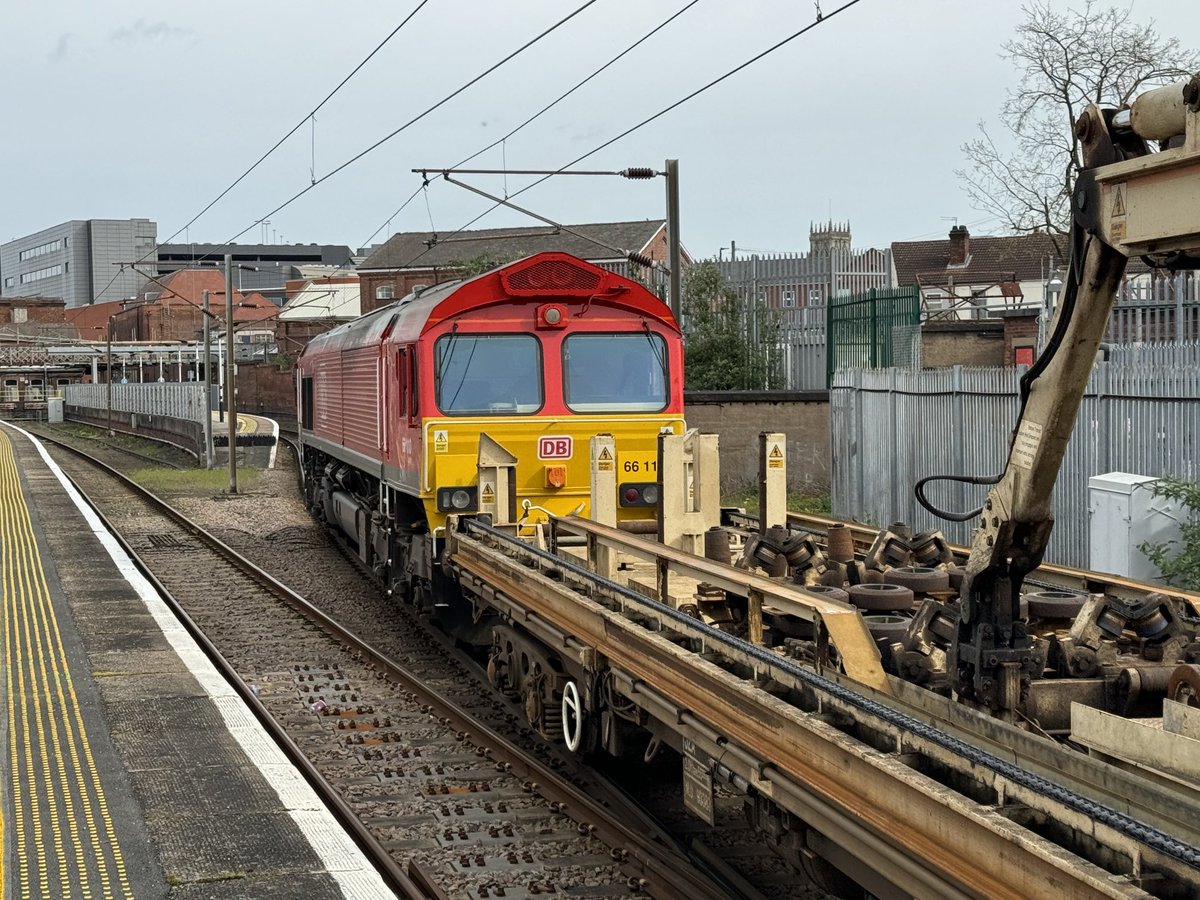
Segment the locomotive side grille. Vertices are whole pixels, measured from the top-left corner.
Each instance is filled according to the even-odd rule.
[[[566,261],[554,259],[537,262],[529,266],[512,269],[502,274],[502,283],[511,296],[523,296],[553,294],[569,296],[573,295],[586,296],[596,293],[601,283],[604,273],[574,265]]]

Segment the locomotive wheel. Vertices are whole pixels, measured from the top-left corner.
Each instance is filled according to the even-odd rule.
[[[802,586],[802,590],[819,595],[827,599],[843,602],[849,602],[850,596],[846,590],[840,587],[822,584]]]
[[[881,612],[904,611],[911,609],[914,599],[913,591],[903,585],[887,583],[869,583],[851,586],[848,593],[851,602],[860,609]]]
[[[907,617],[894,615],[884,614],[880,615],[869,615],[863,616],[863,620],[874,640],[886,640],[890,642],[899,641],[906,633],[911,620]]]
[[[915,593],[927,593],[935,591],[946,591],[949,587],[949,574],[944,571],[925,567],[911,566],[892,568],[884,573],[884,582],[901,585],[910,589]]]
[[[1072,619],[1082,608],[1087,598],[1082,594],[1064,591],[1038,591],[1025,594],[1023,598],[1028,604],[1028,615],[1033,618],[1048,619]]]

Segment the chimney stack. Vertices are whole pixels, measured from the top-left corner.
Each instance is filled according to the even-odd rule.
[[[962,265],[966,263],[969,253],[970,235],[966,226],[955,225],[950,231],[949,236],[950,242],[949,265]]]

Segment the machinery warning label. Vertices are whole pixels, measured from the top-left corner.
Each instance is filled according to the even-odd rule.
[[[434,453],[444,453],[448,452],[448,430],[435,430],[433,434]]]
[[[602,447],[597,457],[597,471],[612,471],[614,467],[614,462],[613,455],[608,447]]]
[[[1126,237],[1126,217],[1127,213],[1126,198],[1126,187],[1124,183],[1114,184],[1113,193],[1110,232],[1109,236],[1111,240],[1119,242],[1124,241]]]
[[[1042,438],[1043,428],[1041,424],[1028,420],[1021,423],[1014,442],[1012,453],[1012,463],[1027,470],[1032,470],[1037,452]]]
[[[481,486],[480,497],[480,502],[481,506],[495,503],[495,492],[493,483],[489,482],[483,482]]]
[[[784,468],[784,454],[780,443],[771,443],[767,455],[767,464],[768,468]]]

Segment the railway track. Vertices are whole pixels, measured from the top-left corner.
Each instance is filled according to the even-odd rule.
[[[600,897],[716,898],[740,895],[736,887],[703,872],[632,808],[612,796],[597,802],[595,785],[580,786],[564,775],[562,762],[522,747],[443,695],[472,695],[492,713],[514,718],[478,688],[472,691],[465,671],[447,670],[444,682],[425,682],[397,663],[394,652],[384,655],[195,524],[106,465],[66,445],[58,443],[57,460],[172,603],[200,643],[232,674],[231,679],[402,897],[524,897],[555,892]],[[407,663],[422,663],[443,653],[434,640],[424,635],[408,646]]]
[[[882,871],[908,871],[931,895],[960,896],[986,870],[993,886],[1005,885],[1005,866],[1050,866],[1045,883],[1023,870],[1020,884],[1038,884],[1043,896],[1179,896],[1170,885],[1194,868],[1197,822],[1180,797],[1112,772],[1086,758],[996,724],[985,726],[974,715],[910,685],[895,682],[896,697],[865,693],[829,672],[830,683],[815,687],[786,659],[759,657],[751,647],[715,634],[677,612],[618,597],[615,612],[641,628],[666,635],[681,648],[697,646],[735,678],[710,683],[697,694],[686,662],[674,654],[629,659],[615,682],[632,699],[665,721],[685,722],[698,744],[725,761],[715,772],[738,790],[715,787],[718,841],[728,835],[744,848],[755,840],[735,835],[746,786],[753,785],[752,795],[772,796],[792,810],[806,809],[805,822],[822,821],[825,836],[841,827],[842,851],[809,829],[808,846],[835,858],[876,853]],[[495,603],[505,603],[504,592],[532,591],[527,608],[549,617],[548,597],[554,588],[576,601],[608,594],[612,586],[584,584],[570,566],[498,540],[498,536],[470,529],[463,542],[469,567],[494,566],[485,579]],[[772,882],[760,860],[753,885],[740,883],[728,864],[713,858],[713,867],[729,874],[722,889],[725,896],[798,896],[772,887],[801,877],[783,867]],[[962,854],[916,831],[931,828],[949,842],[955,828],[980,828],[981,848]],[[776,737],[787,731],[790,748],[772,747],[769,730],[756,745],[743,740],[763,717],[780,717]],[[861,796],[856,798],[802,759],[827,758]],[[678,777],[678,755],[675,770],[641,766],[648,776],[637,789],[649,792]],[[1046,886],[1078,863],[1052,862],[1063,852],[1093,861],[1055,889]],[[576,636],[590,644],[589,618],[599,612],[590,606],[572,613]],[[435,687],[451,695],[470,682],[462,672],[447,673]],[[761,685],[798,707],[794,712],[754,698]],[[906,826],[907,806],[923,805],[921,825]],[[621,644],[595,646],[614,660],[621,659]],[[792,844],[793,864],[804,869],[807,855]],[[754,689],[734,687],[748,670]],[[555,577],[531,585],[544,570]],[[732,701],[723,709],[723,693],[732,690]],[[1009,860],[997,869],[986,857]],[[625,643],[644,641],[632,630]],[[695,856],[713,855],[697,844]],[[393,639],[377,630],[379,644]],[[688,820],[671,823],[687,832]],[[1018,847],[1024,861],[1010,858]]]

